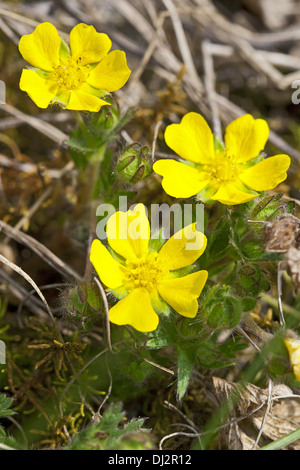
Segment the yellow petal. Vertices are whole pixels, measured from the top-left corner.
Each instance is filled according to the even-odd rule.
[[[296,365],[294,365],[293,368],[293,372],[295,377],[297,381],[300,381],[300,365],[298,364]]]
[[[133,208],[135,209],[124,212],[120,211],[113,214],[109,219],[107,223],[106,229],[108,241],[112,249],[117,253],[126,259],[133,261],[148,255],[148,246],[150,235],[150,225],[145,210],[145,206],[142,204],[138,204]]]
[[[193,318],[196,316],[198,309],[198,302],[197,300],[206,282],[208,274],[207,271],[202,270],[188,275],[181,278],[176,278],[159,284],[157,288],[160,295],[168,304],[182,316]]]
[[[61,44],[61,40],[55,26],[50,23],[46,22],[37,26],[33,33],[21,37],[19,44],[19,50],[24,59],[33,66],[46,71],[52,71],[54,67],[59,66],[59,53]]]
[[[81,66],[98,62],[105,56],[106,56],[110,49],[112,44],[110,38],[106,34],[97,32],[93,26],[80,23],[73,28],[70,33],[69,40],[72,57],[76,60],[80,59]]]
[[[191,265],[199,258],[206,248],[207,242],[206,236],[201,232],[196,230],[196,223],[193,223],[173,235],[162,247],[158,255],[158,261],[164,265],[169,270],[176,270]]]
[[[296,339],[288,338],[284,338],[284,342],[289,354],[290,361],[293,368],[293,372],[297,380],[300,381],[300,340]]]
[[[228,183],[223,183],[214,195],[210,197],[212,200],[216,200],[224,204],[229,205],[234,205],[244,203],[249,201],[253,199],[257,196],[257,193],[254,194],[242,189],[242,185],[237,182],[232,182]]]
[[[92,70],[87,79],[87,82],[95,88],[111,92],[115,91],[121,88],[127,81],[131,72],[127,65],[125,52],[121,51],[111,51],[107,56],[102,59],[96,67]]]
[[[66,109],[82,111],[98,112],[103,105],[108,105],[107,102],[99,98],[93,94],[86,91],[86,87],[81,87],[83,88],[76,89],[70,92],[69,97],[68,103]]]
[[[255,119],[249,114],[245,114],[237,119],[227,126],[225,136],[225,146],[229,154],[236,157],[238,163],[245,162],[258,156],[260,152],[264,149],[266,143],[269,135],[269,128],[267,122],[261,119]]]
[[[214,157],[214,142],[213,135],[208,125],[205,120],[201,115],[194,112],[190,112],[183,117],[180,124],[172,124],[167,127],[165,133],[165,140],[168,146],[184,159],[197,163],[205,164]]]
[[[104,245],[102,244],[100,240],[96,239],[92,242],[90,256],[90,260],[94,267],[100,279],[107,288],[115,289],[123,285],[123,280],[126,272],[126,268],[124,267],[115,260]]]
[[[109,310],[109,318],[111,322],[120,325],[131,325],[137,330],[143,332],[149,332],[154,330],[158,327],[159,320],[158,316],[153,309],[151,303],[148,291],[144,288],[139,288],[133,290],[130,294],[121,300]]]
[[[38,73],[33,70],[24,69],[21,76],[20,83],[20,90],[27,92],[30,97],[35,103],[38,107],[43,108],[47,108],[49,104],[56,94],[58,87],[57,83],[53,81],[45,79],[38,75]]]
[[[205,187],[210,182],[207,174],[189,166],[171,159],[167,159],[165,160],[159,160],[154,163],[153,170],[159,175],[163,176],[162,185],[166,193],[174,197],[181,198],[188,198],[195,195]]]
[[[293,365],[297,364],[296,365],[300,364],[300,339],[284,338],[284,342],[289,354],[290,360]]]
[[[275,188],[278,184],[286,179],[287,175],[286,171],[288,170],[291,161],[289,156],[284,154],[280,154],[263,160],[257,164],[247,169],[242,173],[239,176],[242,182],[251,188],[257,191],[269,190]]]

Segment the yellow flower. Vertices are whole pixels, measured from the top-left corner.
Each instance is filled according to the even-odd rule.
[[[176,270],[189,266],[196,261],[206,248],[207,241],[204,234],[196,230],[194,223],[186,227],[172,236],[162,247],[158,252],[152,250],[149,243],[150,235],[150,226],[143,204],[137,204],[132,211],[124,212],[118,211],[110,217],[107,223],[106,229],[108,241],[111,249],[115,252],[113,256],[99,239],[95,239],[92,244],[90,259],[104,285],[111,290],[121,299],[109,310],[109,318],[111,322],[120,325],[131,325],[137,330],[143,332],[150,332],[157,328],[159,320],[156,310],[162,313],[165,309],[166,303],[181,315],[185,317],[195,318],[198,310],[198,298],[207,280],[207,271],[202,270],[180,277]]]
[[[214,137],[207,123],[201,115],[192,112],[185,115],[180,124],[172,124],[167,127],[165,133],[165,140],[168,146],[178,154],[186,162],[179,162],[173,159],[159,160],[153,166],[154,171],[163,177],[162,186],[169,195],[180,198],[187,198],[199,194],[199,199],[217,200],[224,204],[231,205],[243,203],[249,201],[257,196],[257,192],[274,188],[287,177],[286,172],[290,164],[290,158],[286,155],[276,155],[258,162],[257,158],[267,142],[269,131],[266,121],[259,119],[254,119],[251,115],[247,114],[233,121],[226,129],[224,147],[219,143],[214,142]]]
[[[81,23],[75,26],[70,32],[69,41],[70,49],[60,37],[56,28],[48,21],[37,26],[33,33],[21,37],[19,44],[19,49],[22,56],[33,68],[23,70],[20,81],[20,86],[40,108],[47,108],[50,103],[58,103],[65,109],[91,111],[99,111],[100,107],[107,104],[102,98],[110,92],[116,91],[124,85],[128,79],[130,71],[127,66],[125,53],[117,50],[109,53],[111,46],[111,41],[106,34],[97,32],[94,27]]]
[[[293,372],[295,376],[296,380],[300,381],[300,340],[288,338],[284,338],[284,342],[289,354],[290,361],[293,368]]]

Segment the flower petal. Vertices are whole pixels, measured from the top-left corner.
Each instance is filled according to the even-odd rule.
[[[121,88],[127,81],[129,77],[131,72],[127,65],[125,52],[116,50],[111,52],[99,62],[99,63],[90,73],[87,79],[87,82],[94,87],[100,89],[105,90],[111,92],[115,91]]]
[[[150,235],[150,225],[146,213],[144,204],[137,204],[134,209],[126,212],[119,211],[113,214],[109,219],[107,223],[106,229],[108,241],[112,249],[124,258],[133,261],[148,255],[148,246]]]
[[[70,92],[70,97],[66,109],[82,111],[98,112],[103,105],[108,105],[107,102],[91,94],[81,90],[77,89]]]
[[[59,53],[61,44],[61,40],[58,32],[54,25],[48,22],[44,22],[37,26],[33,33],[22,36],[19,42],[19,50],[24,59],[33,66],[46,71],[52,71],[54,67],[59,66]]]
[[[269,135],[269,128],[267,122],[262,119],[255,119],[249,114],[245,114],[235,120],[227,126],[225,134],[225,146],[229,154],[235,156],[238,163],[245,162],[258,156],[260,152],[264,149],[266,143]]]
[[[214,156],[214,140],[213,135],[208,125],[203,117],[199,114],[194,112],[190,112],[183,117],[180,124],[172,124],[167,127],[165,133],[165,140],[168,146],[184,159],[197,163],[207,164]]]
[[[291,364],[293,368],[293,372],[295,376],[296,380],[300,381],[300,340],[296,339],[288,338],[284,338],[284,342],[288,352]]]
[[[159,160],[154,163],[153,168],[155,172],[163,177],[162,186],[167,194],[179,198],[188,198],[195,195],[205,187],[209,182],[209,177],[207,174],[185,164],[171,159],[167,159],[165,160]]]
[[[269,190],[274,188],[281,182],[285,180],[287,176],[286,172],[290,165],[291,161],[289,156],[284,154],[280,154],[263,160],[257,164],[247,169],[239,176],[242,182],[251,188],[257,191]]]
[[[100,240],[96,239],[92,242],[90,256],[90,260],[94,267],[100,279],[107,288],[115,289],[123,285],[123,280],[126,272],[126,268],[124,267],[115,260],[104,245],[102,244]]]
[[[230,182],[231,183],[223,183],[219,188],[215,194],[211,198],[212,200],[216,200],[224,204],[229,205],[235,205],[247,202],[255,198],[259,194],[255,193],[254,194],[249,191],[243,190],[242,184],[235,182],[234,183]]]
[[[206,282],[208,274],[206,270],[202,270],[183,277],[169,280],[158,285],[158,291],[162,298],[175,310],[181,315],[186,317],[193,318],[196,316],[198,309],[198,302],[197,300]]]
[[[76,60],[80,59],[81,66],[98,62],[108,54],[112,44],[110,38],[106,34],[97,32],[93,26],[80,23],[73,28],[70,33],[69,40],[72,57]]]
[[[59,85],[55,82],[42,77],[34,70],[30,70],[24,69],[21,76],[20,83],[20,90],[27,92],[30,97],[35,103],[38,107],[43,108],[47,108],[49,104],[56,94]]]
[[[137,330],[143,332],[149,332],[155,330],[157,327],[160,319],[153,309],[148,291],[144,288],[139,288],[133,290],[129,295],[122,299],[109,310],[109,317],[110,321],[118,325],[131,325]]]
[[[162,247],[158,255],[158,261],[164,265],[169,270],[176,270],[190,265],[198,259],[205,250],[207,243],[207,237],[201,232],[196,230],[196,223],[193,223],[173,235]]]

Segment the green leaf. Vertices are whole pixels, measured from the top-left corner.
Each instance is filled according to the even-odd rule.
[[[77,433],[77,434],[69,446],[65,450],[132,450],[140,450],[153,448],[153,444],[148,430],[142,427],[144,423],[143,419],[132,420],[126,424],[125,415],[119,402],[108,407],[98,423],[94,423]]]
[[[197,363],[206,368],[211,369],[216,369],[221,367],[225,367],[232,366],[234,363],[231,361],[236,358],[238,352],[247,347],[247,344],[240,338],[234,338],[224,343],[220,344],[216,344],[218,337],[218,333],[214,333],[209,339],[201,344],[198,349],[196,355]]]
[[[214,286],[208,293],[202,304],[201,313],[210,327],[215,328],[232,328],[237,325],[240,321],[243,310],[242,309],[242,305],[239,299],[233,296],[230,292],[230,286]]]
[[[234,359],[239,351],[243,350],[248,347],[247,343],[243,342],[242,338],[240,337],[236,337],[228,341],[219,345],[218,344],[218,348],[223,357],[226,358]]]
[[[0,298],[0,318],[1,320],[4,316],[7,308],[8,300],[3,298]]]
[[[218,346],[210,341],[202,343],[198,349],[197,354],[197,362],[203,367],[210,369],[217,369],[223,367],[229,366],[233,364],[232,361],[227,361],[222,358],[222,354]]]
[[[298,429],[275,441],[259,449],[260,450],[279,450],[284,448],[291,444],[297,440],[300,439],[300,428],[298,428]]]
[[[177,376],[177,394],[179,401],[183,398],[188,386],[194,366],[194,357],[196,355],[189,351],[179,348],[178,347],[178,353]]]
[[[255,299],[251,297],[245,297],[241,299],[242,307],[243,312],[247,312],[252,310],[255,308],[256,304],[256,299]]]
[[[248,260],[257,261],[277,261],[281,260],[283,256],[282,254],[274,253],[269,253],[265,252],[265,250],[261,245],[261,240],[256,240],[254,239],[244,244],[240,245],[240,249],[244,258]]]
[[[250,215],[250,219],[255,220],[259,219],[261,220],[265,220],[265,218],[271,215],[274,211],[278,209],[278,204],[275,204],[282,198],[282,194],[276,194],[278,195],[268,196],[262,199],[252,210]]]
[[[232,328],[240,322],[242,313],[243,312],[241,303],[237,298],[228,295],[224,298],[222,302],[219,302],[213,305],[207,317],[207,321],[211,327],[216,328]]]
[[[9,408],[11,405],[13,401],[12,399],[3,394],[0,394],[0,418],[7,417],[5,416],[10,416],[15,413],[11,410]]]
[[[257,297],[262,292],[269,290],[270,284],[266,277],[266,273],[255,264],[251,263],[243,266],[237,271],[236,276],[236,289],[238,294],[242,297]]]
[[[103,305],[103,301],[100,294],[98,287],[94,285],[87,285],[87,302],[89,306],[93,311],[98,312],[102,309]]]
[[[168,330],[162,326],[163,321],[161,321],[159,327],[155,330],[149,334],[150,338],[150,339],[147,343],[147,347],[151,348],[152,349],[158,349],[174,344],[174,332],[170,334]]]
[[[229,219],[220,219],[210,238],[209,242],[209,246],[210,262],[214,261],[214,260],[219,258],[225,251],[229,244],[230,240],[230,235],[231,225]]]
[[[241,245],[240,244],[240,248],[244,257],[249,260],[256,259],[260,258],[264,253],[264,249],[262,248],[261,243],[260,241],[252,240],[248,242]]]

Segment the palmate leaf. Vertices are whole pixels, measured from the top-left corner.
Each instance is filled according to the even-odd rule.
[[[66,450],[148,450],[154,448],[151,435],[147,429],[143,428],[144,419],[134,419],[127,423],[125,419],[125,414],[122,410],[122,406],[119,402],[108,407],[98,423],[94,423],[77,433],[70,445],[66,447]]]
[[[21,448],[19,444],[15,441],[15,439],[7,436],[5,430],[0,426],[0,450],[13,450]],[[0,418],[4,418],[10,416],[14,414],[14,411],[10,409],[10,407],[13,401],[12,398],[8,397],[4,394],[0,394]]]
[[[239,352],[247,347],[247,343],[243,342],[241,338],[235,338],[224,343],[219,345],[216,342],[219,333],[215,333],[206,341],[201,344],[197,351],[196,359],[198,364],[202,367],[209,369],[217,369],[222,367],[226,367],[234,365],[234,360]]]

